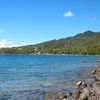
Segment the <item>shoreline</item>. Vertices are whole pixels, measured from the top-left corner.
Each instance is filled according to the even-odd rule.
[[[88,74],[90,78],[88,80],[87,78],[84,80],[80,80],[73,83],[72,90],[67,90],[69,91],[63,90],[59,91],[59,92],[52,96],[51,95],[50,93],[45,93],[44,96],[44,100],[100,100],[100,65],[96,66],[98,67],[94,67],[93,70],[92,68]]]
[[[97,66],[95,66],[88,70],[87,73],[88,77],[84,78],[86,79],[75,80],[72,82],[71,87],[67,87],[67,86],[66,84],[65,88],[61,88],[61,86],[59,89],[55,88],[55,89],[51,87],[43,87],[43,91],[42,88],[34,90],[34,89],[22,91],[18,91],[13,94],[16,95],[16,94],[19,95],[17,100],[100,100],[100,64]],[[3,100],[4,98],[8,98],[4,100],[13,100],[17,97],[13,98],[8,97],[10,96],[10,93],[9,95],[4,95],[6,96],[1,98],[3,99],[0,99],[1,100]]]
[[[34,90],[33,88],[28,90],[20,91],[16,91],[12,92],[15,97],[15,98],[11,96],[13,95],[8,92],[7,95],[5,92],[5,95],[0,95],[0,100],[15,100],[13,99],[20,100],[99,100],[100,96],[100,64],[96,65],[98,66],[94,66],[90,68],[89,69],[88,71],[81,73],[82,75],[87,76],[84,80],[82,77],[80,79],[72,81],[71,86],[72,87],[68,87],[68,83],[66,86],[65,84],[65,88],[62,88],[62,84],[59,89],[55,87],[54,88],[50,87],[51,86],[45,87],[43,85],[43,89],[41,88]],[[67,77],[66,75],[65,79]],[[67,80],[66,82],[68,82]],[[18,99],[17,97],[18,95]]]
[[[89,55],[85,54],[87,55],[83,54],[0,54],[1,55],[56,55],[69,56],[100,56],[100,55],[95,55],[97,54],[91,55]]]

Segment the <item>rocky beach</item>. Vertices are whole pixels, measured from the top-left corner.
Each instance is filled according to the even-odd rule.
[[[72,89],[71,91],[61,90],[52,95],[52,93],[47,93],[47,92],[43,94],[44,98],[44,100],[100,100],[100,65],[91,70],[88,74],[90,78],[88,80],[86,77],[86,80],[80,80],[74,83],[73,84]]]

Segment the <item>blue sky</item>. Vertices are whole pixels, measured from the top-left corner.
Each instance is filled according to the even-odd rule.
[[[75,34],[89,30],[96,31],[100,31],[100,0],[0,0],[0,47],[13,46],[29,44],[33,44],[49,40],[62,38],[75,35]]]

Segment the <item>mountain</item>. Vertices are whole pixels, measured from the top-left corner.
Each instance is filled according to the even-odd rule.
[[[30,45],[18,47],[8,48],[4,48],[0,49],[0,53],[3,54],[78,54],[89,55],[87,54],[92,55],[100,55],[100,32],[86,31],[87,32],[77,34],[77,35],[71,37],[59,39],[57,41],[56,39],[54,40],[48,41],[34,45]]]

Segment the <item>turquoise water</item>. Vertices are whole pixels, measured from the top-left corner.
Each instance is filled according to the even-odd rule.
[[[100,56],[76,56],[58,55],[0,55],[0,97],[6,97],[5,95],[6,93],[6,95],[10,93],[10,99],[8,98],[3,99],[6,100],[21,100],[23,99],[18,99],[18,96],[15,96],[15,92],[22,91],[31,91],[39,89],[53,89],[48,87],[64,88],[68,85],[73,81],[78,79],[85,78],[85,74],[83,77],[83,73],[86,73],[89,69],[94,67],[94,66],[98,65],[100,60]],[[24,94],[23,94],[25,98],[25,96],[28,93]],[[4,100],[2,99],[0,99],[0,100]],[[23,97],[22,95],[21,98]],[[11,99],[12,98],[14,99]]]

